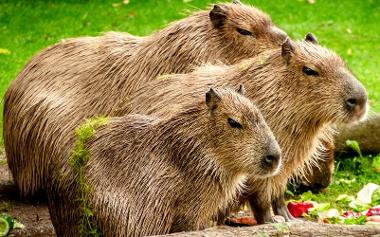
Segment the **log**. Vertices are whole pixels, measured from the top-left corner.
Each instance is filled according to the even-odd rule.
[[[359,142],[361,150],[365,154],[380,154],[380,114],[376,114],[371,116],[367,120],[357,124],[353,125],[339,126],[337,130],[339,130],[335,137],[335,141],[336,151],[337,154],[350,154],[358,155],[346,146],[346,140],[355,140]]]
[[[185,232],[175,233],[166,235],[162,235],[159,237],[231,237],[276,236],[303,237],[311,237],[334,236],[342,237],[344,236],[361,237],[365,236],[380,237],[380,225],[371,225],[373,226],[365,225],[342,225],[320,224],[309,222],[292,222],[290,223],[286,223],[268,224],[249,227],[232,227],[222,226],[206,229],[201,231]]]

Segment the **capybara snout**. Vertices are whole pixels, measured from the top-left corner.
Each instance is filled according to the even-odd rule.
[[[280,171],[281,167],[281,151],[279,146],[277,142],[273,136],[270,136],[268,140],[267,147],[267,151],[265,155],[263,156],[262,160],[262,164],[263,176],[267,177],[275,175]]]
[[[365,89],[361,83],[357,81],[355,77],[351,75],[348,75],[347,82],[347,90],[346,88],[347,93],[345,97],[344,98],[344,104],[346,109],[351,116],[351,120],[354,122],[362,119],[366,117],[367,111],[367,106],[368,96]]]

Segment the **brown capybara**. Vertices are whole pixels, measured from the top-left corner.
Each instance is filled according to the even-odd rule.
[[[269,16],[257,9],[236,2],[231,4],[217,4],[209,11],[201,11],[181,20],[154,34],[146,37],[137,37],[124,33],[109,33],[99,37],[84,37],[66,40],[44,50],[32,59],[13,82],[5,94],[4,115],[4,143],[9,166],[22,197],[32,196],[45,188],[50,179],[50,165],[55,167],[55,160],[59,160],[58,155],[72,148],[69,140],[74,136],[73,130],[86,118],[98,115],[110,115],[117,109],[119,104],[138,88],[163,73],[185,73],[191,71],[194,66],[207,62],[213,63],[220,62],[231,64],[258,54],[264,50],[279,47],[286,37],[285,33],[274,25]]]
[[[321,156],[320,159],[316,159],[317,164],[315,164],[307,169],[306,169],[305,173],[303,177],[297,177],[290,183],[289,187],[294,193],[299,194],[304,192],[311,191],[314,193],[319,193],[327,188],[331,183],[333,178],[335,165],[335,153],[334,155],[335,148],[333,143],[329,143],[325,142],[322,146],[327,150],[323,153],[326,156]]]
[[[204,66],[189,74],[166,75],[162,81],[152,81],[146,86],[138,90],[124,109],[120,110],[120,114],[138,113],[152,115],[159,117],[174,113],[180,109],[191,97],[200,93],[212,85],[223,86],[236,86],[242,82],[246,88],[246,95],[256,103],[274,134],[279,143],[282,150],[284,165],[282,170],[278,175],[268,179],[252,179],[248,181],[249,188],[248,197],[251,205],[254,209],[258,223],[263,223],[272,220],[270,209],[271,203],[276,214],[284,216],[286,220],[293,219],[285,206],[284,193],[288,180],[294,175],[302,175],[305,170],[305,166],[314,160],[322,144],[321,139],[327,140],[331,123],[348,123],[361,119],[366,112],[367,96],[366,91],[340,57],[331,51],[319,45],[312,34],[308,34],[305,40],[300,42],[294,42],[289,39],[285,42],[280,49],[269,50],[255,57],[232,66]]]
[[[186,231],[202,229],[221,210],[227,207],[238,195],[242,190],[244,181],[251,175],[258,179],[272,176],[279,172],[281,165],[280,147],[259,111],[247,98],[229,89],[209,89],[190,99],[188,104],[172,116],[161,119],[149,116],[133,115],[111,118],[108,124],[97,129],[95,134],[86,144],[87,151],[91,155],[84,167],[84,178],[86,185],[90,190],[86,197],[94,215],[93,220],[103,236],[123,236],[134,237],[164,234],[172,232]],[[58,220],[55,226],[59,236],[77,236],[78,228],[67,223],[67,219]],[[61,209],[55,209],[56,201],[50,208],[54,220],[56,212],[79,213],[79,218],[82,213],[80,206],[67,206]],[[72,195],[75,188],[70,187],[65,199],[79,200]],[[81,220],[71,221],[78,225]]]

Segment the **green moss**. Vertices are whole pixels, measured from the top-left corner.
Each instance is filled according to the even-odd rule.
[[[109,122],[109,118],[105,117],[95,117],[97,118],[92,118],[87,120],[79,127],[76,130],[77,141],[76,141],[74,149],[70,158],[70,162],[73,167],[78,170],[79,169],[87,162],[90,156],[90,154],[86,147],[86,142],[95,135],[96,131],[96,129],[107,124]]]
[[[83,217],[80,224],[80,236],[100,236],[99,231],[93,223],[92,219],[93,217],[93,213],[90,206],[88,202],[88,195],[92,188],[87,184],[85,177],[84,171],[84,167],[89,160],[91,156],[90,151],[87,149],[86,144],[96,133],[96,129],[107,124],[109,122],[109,118],[105,117],[96,117],[87,120],[80,126],[76,130],[76,135],[77,139],[69,161],[74,169],[78,174],[77,182],[80,188],[80,199],[81,207],[83,211]]]

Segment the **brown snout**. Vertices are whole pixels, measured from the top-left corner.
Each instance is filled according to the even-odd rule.
[[[263,168],[267,171],[267,175],[273,175],[277,174],[280,169],[281,163],[281,151],[277,141],[270,139],[269,143],[268,141],[267,151],[264,155],[262,159]]]
[[[344,102],[345,104],[346,109],[353,115],[353,120],[358,120],[365,116],[365,115],[367,111],[367,103],[368,97],[366,92],[364,88],[360,83],[356,82],[355,81],[351,87],[350,93],[347,96]]]

